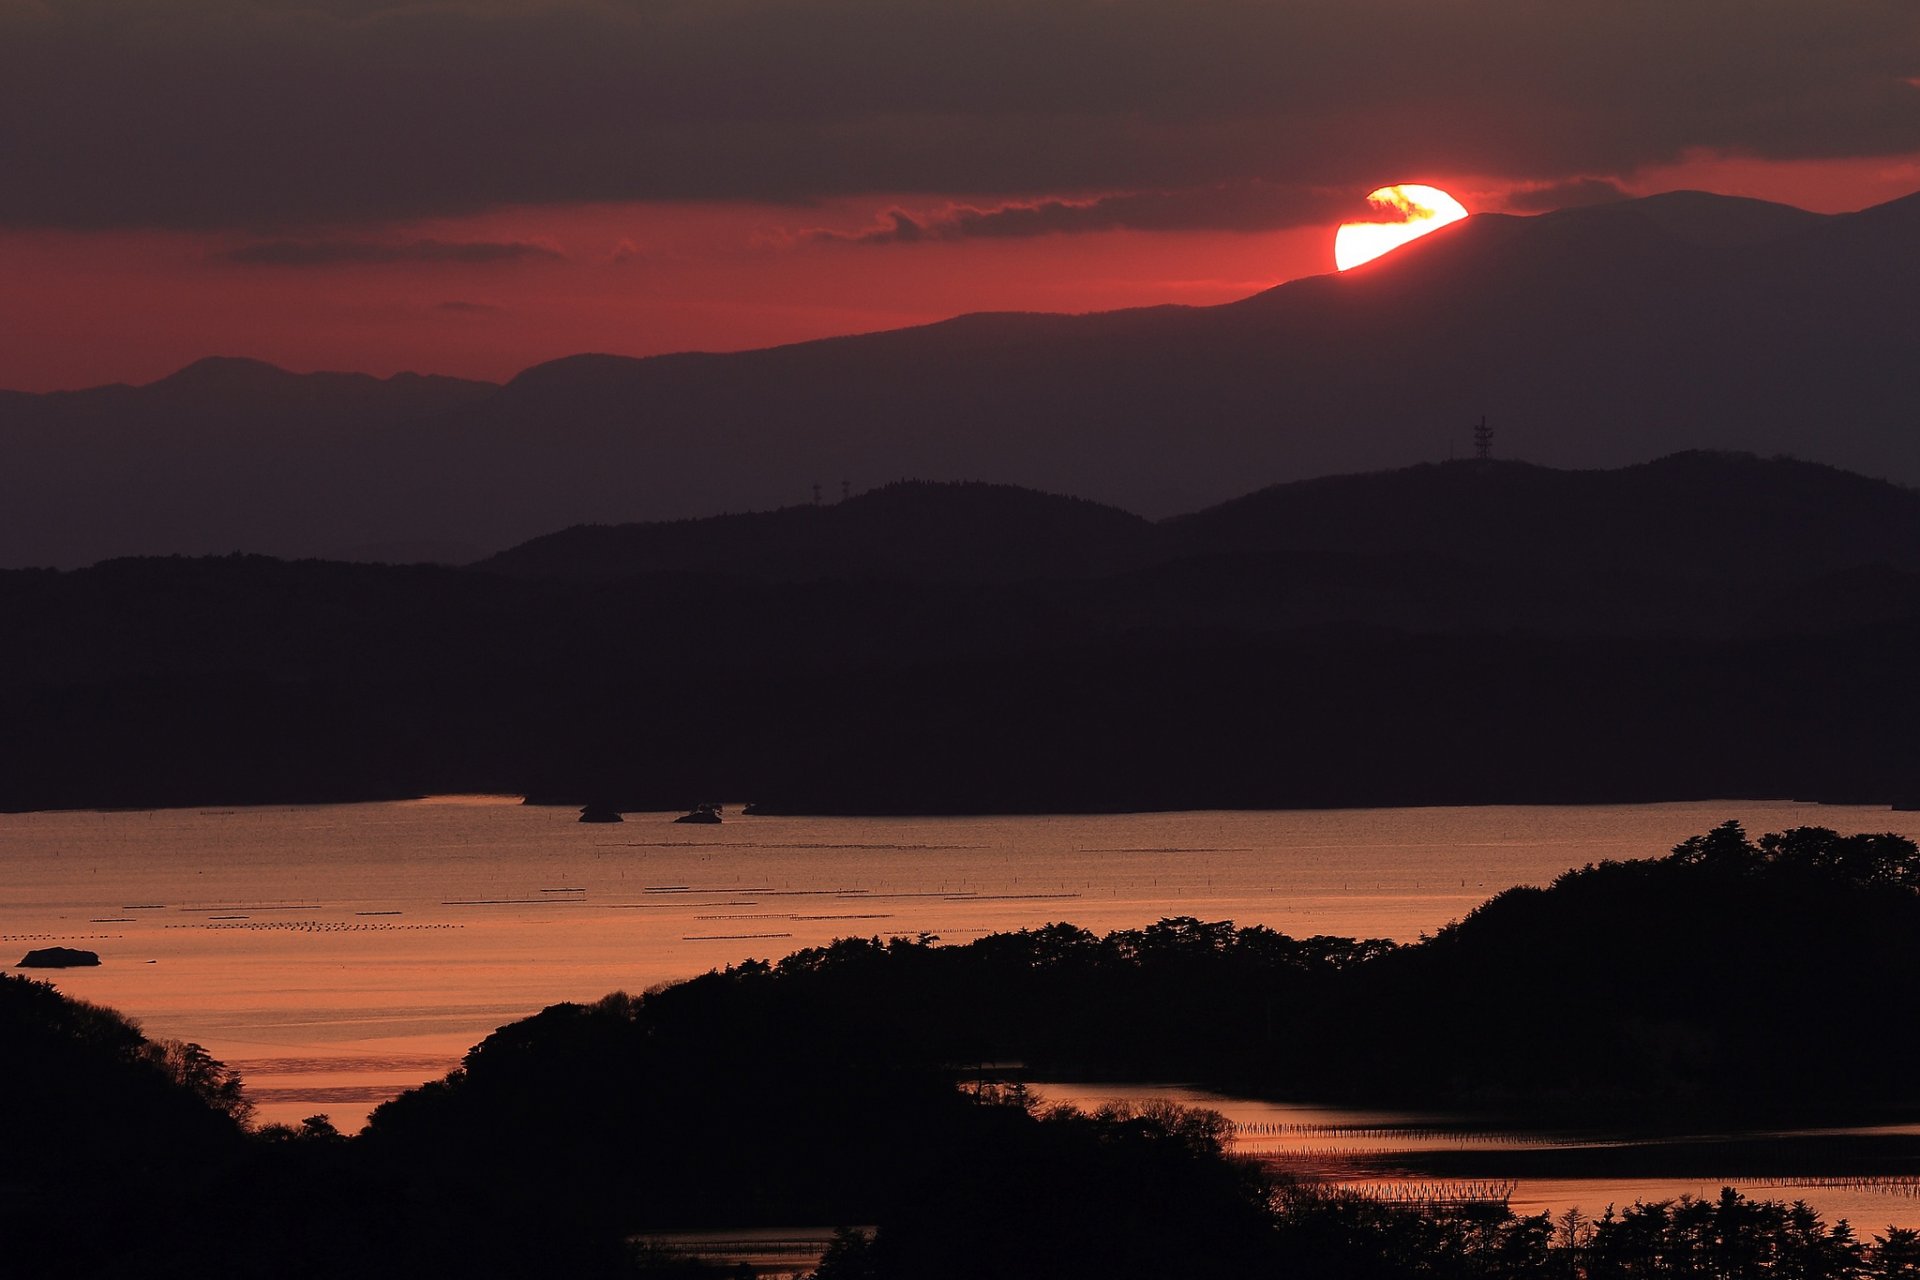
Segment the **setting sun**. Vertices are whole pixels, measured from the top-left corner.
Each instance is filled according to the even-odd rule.
[[[1343,223],[1336,234],[1335,253],[1337,269],[1344,271],[1374,259],[1406,243],[1468,216],[1468,211],[1447,192],[1427,185],[1405,184],[1381,188],[1368,195],[1368,204],[1380,212],[1385,220]]]

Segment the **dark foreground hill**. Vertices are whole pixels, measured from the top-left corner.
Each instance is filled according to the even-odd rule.
[[[1466,463],[1288,486],[1160,526],[1084,502],[987,486],[900,486],[838,504],[667,526],[571,531],[524,547],[480,571],[230,558],[121,560],[81,571],[0,573],[0,804],[13,808],[349,799],[469,789],[659,809],[719,799],[814,811],[1020,811],[1787,796],[1889,800],[1911,796],[1920,777],[1920,680],[1920,524],[1912,492],[1804,464],[1696,455],[1604,475]]]
[[[1619,466],[1690,448],[1783,452],[1909,483],[1920,482],[1920,440],[1911,427],[1920,392],[1920,316],[1909,303],[1920,283],[1920,195],[1839,218],[1691,192],[1526,218],[1480,214],[1346,275],[1305,278],[1225,307],[1159,307],[1091,316],[982,314],[918,328],[726,355],[578,356],[529,369],[503,387],[436,379],[297,376],[240,361],[198,365],[158,384],[43,396],[0,395],[0,565],[81,565],[110,555],[174,553],[449,555],[451,545],[498,549],[573,523],[671,519],[765,509],[804,499],[814,485],[868,489],[901,478],[990,481],[1077,495],[1156,517],[1214,504],[1266,483],[1441,460],[1470,451],[1469,423],[1490,416],[1499,453],[1557,467]]]

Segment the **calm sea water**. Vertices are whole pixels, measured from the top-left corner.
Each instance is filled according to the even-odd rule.
[[[843,936],[934,934],[949,941],[1063,920],[1103,932],[1180,914],[1266,925],[1289,933],[1418,938],[1513,884],[1544,884],[1566,868],[1604,859],[1654,855],[1731,817],[1755,832],[1805,825],[1920,835],[1920,813],[1774,802],[907,819],[742,817],[711,827],[675,825],[668,814],[630,815],[624,825],[580,825],[571,810],[534,808],[500,797],[449,797],[402,803],[223,810],[0,815],[0,948],[71,945],[100,952],[101,968],[40,973],[68,993],[119,1008],[155,1036],[195,1040],[242,1072],[265,1120],[294,1120],[322,1110],[350,1130],[381,1100],[444,1071],[494,1027],[555,1002],[643,989],[747,958],[770,958]]]

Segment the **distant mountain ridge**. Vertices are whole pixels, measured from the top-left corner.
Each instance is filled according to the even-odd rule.
[[[863,492],[896,479],[975,480],[1080,496],[1155,518],[1205,508],[1264,483],[1392,469],[1469,452],[1468,424],[1489,417],[1498,455],[1561,468],[1617,467],[1692,448],[1784,453],[1919,484],[1920,194],[1849,215],[1824,216],[1761,202],[1682,192],[1525,218],[1480,214],[1353,272],[1305,279],[1217,308],[1156,307],[1080,316],[981,314],[915,328],[726,355],[582,356],[533,367],[503,386],[431,378],[285,374],[251,361],[204,361],[158,383],[45,396],[0,395],[0,444],[15,464],[0,471],[0,565],[76,566],[112,555],[243,550],[304,556],[347,547],[463,544],[492,551],[571,524],[664,520],[779,507],[847,481]]]
[[[517,577],[605,583],[655,573],[702,573],[769,581],[890,579],[932,581],[1012,581],[1102,576],[1134,567],[1154,556],[1155,527],[1143,518],[1089,501],[982,483],[899,482],[843,501],[663,523],[577,527],[532,540],[477,563],[475,569]]]
[[[491,383],[406,374],[384,379],[353,373],[294,374],[260,361],[209,357],[145,387],[113,386],[0,401],[0,443],[10,463],[0,470],[0,565],[74,566],[117,555],[153,553],[221,554],[236,551],[313,556],[374,542],[442,542],[433,495],[444,469],[437,456],[452,417],[497,390]]]
[[[1697,190],[1679,190],[1632,200],[1588,206],[1587,211],[1648,219],[1666,233],[1699,245],[1721,247],[1761,244],[1812,228],[1829,220],[1830,216],[1759,199],[1725,196]]]
[[[1695,451],[1611,471],[1560,470],[1509,461],[1458,462],[1291,482],[1157,523],[1091,501],[984,483],[903,482],[837,502],[665,523],[577,527],[543,536],[476,563],[476,570],[527,579],[610,583],[662,573],[703,574],[759,581],[864,580],[1006,582],[1098,578],[1193,558],[1263,556],[1301,562],[1326,560],[1450,562],[1508,575],[1550,580],[1595,573],[1734,584],[1806,581],[1870,566],[1920,574],[1920,491],[1793,459]]]
[[[1418,550],[1506,570],[1550,574],[1603,567],[1618,571],[1637,567],[1667,576],[1740,582],[1814,577],[1868,564],[1920,571],[1920,491],[1810,462],[1729,452],[1689,451],[1614,470],[1564,470],[1504,461],[1433,464],[1369,475],[1337,476],[1276,486],[1164,524],[1181,544],[1190,548],[1391,555]]]

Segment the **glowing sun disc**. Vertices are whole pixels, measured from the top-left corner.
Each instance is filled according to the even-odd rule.
[[[1468,216],[1468,211],[1448,193],[1435,187],[1416,184],[1402,184],[1377,189],[1367,197],[1369,205],[1391,216],[1391,220],[1343,223],[1337,231],[1335,243],[1336,266],[1341,272],[1362,264],[1429,233]]]

